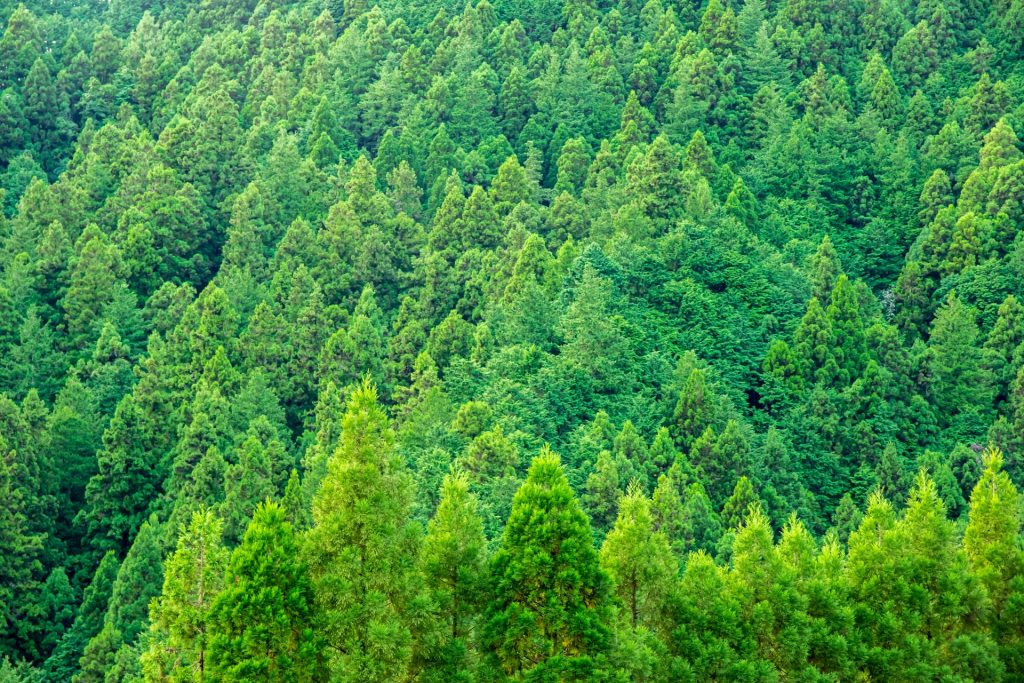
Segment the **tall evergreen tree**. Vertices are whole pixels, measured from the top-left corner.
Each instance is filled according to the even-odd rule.
[[[600,567],[587,520],[566,479],[558,457],[546,448],[532,463],[526,480],[517,492],[501,544],[490,565],[493,576],[492,600],[487,610],[486,641],[496,666],[508,676],[538,680],[595,680],[605,676],[610,638],[608,627],[610,604],[608,579]]]
[[[411,478],[395,448],[395,436],[385,412],[378,402],[376,388],[367,380],[353,390],[347,400],[338,444],[327,464],[327,473],[313,501],[314,526],[307,535],[304,545],[322,619],[319,633],[326,645],[326,656],[332,677],[340,681],[390,681],[408,674],[412,656],[412,624],[416,616],[414,607],[420,594],[414,565],[420,542],[420,529],[410,519],[413,489]]]
[[[1008,671],[1019,671],[1024,658],[1024,609],[1020,606],[1024,593],[1024,553],[1020,544],[1021,523],[1018,491],[1002,468],[1002,454],[996,449],[988,449],[983,456],[984,470],[971,495],[967,526],[964,535],[963,543],[972,572],[985,589],[988,602],[986,616],[993,637],[999,646],[1001,658]]]
[[[299,541],[281,506],[268,500],[257,508],[240,544],[231,554],[222,592],[214,598],[209,609],[208,664],[211,681],[292,681],[309,683],[326,679],[325,654],[317,628],[318,616],[312,581],[301,557]]]
[[[437,612],[436,632],[424,649],[422,679],[430,681],[474,681],[473,671],[479,664],[479,657],[475,651],[478,618],[482,611],[488,583],[486,543],[475,497],[470,491],[467,477],[459,472],[445,476],[437,509],[429,524],[419,559],[425,587]]]
[[[140,660],[147,681],[202,681],[209,677],[207,650],[210,640],[210,608],[223,587],[228,554],[221,540],[221,522],[209,509],[194,513],[188,526],[180,529],[176,549],[165,562],[162,594],[151,602],[148,646]]]

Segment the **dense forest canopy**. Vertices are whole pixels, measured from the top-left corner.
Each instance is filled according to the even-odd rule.
[[[0,3],[0,683],[666,681],[1024,681],[1024,242],[1024,0],[415,0],[38,0]]]

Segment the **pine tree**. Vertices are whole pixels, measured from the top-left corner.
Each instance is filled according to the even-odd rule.
[[[921,207],[918,213],[919,220],[922,227],[928,226],[941,209],[952,204],[954,199],[948,174],[943,169],[935,169],[932,174],[925,182],[919,199]]]
[[[627,461],[615,452],[606,450],[599,453],[592,473],[588,476],[582,499],[597,534],[602,535],[610,529],[617,515],[617,504],[630,482],[632,469]]]
[[[716,396],[707,384],[706,373],[703,369],[695,368],[688,373],[673,412],[673,422],[677,444],[684,450],[688,450],[695,440],[709,428],[718,424],[719,417]]]
[[[668,606],[675,594],[678,565],[667,538],[662,532],[654,529],[650,501],[639,483],[635,482],[619,503],[619,515],[614,528],[605,539],[600,552],[601,565],[611,580],[612,591],[620,608],[613,622],[616,634],[613,657],[618,671],[635,679],[657,678],[659,672],[665,671],[664,658],[667,653],[664,643],[673,626]]]
[[[877,490],[890,501],[901,505],[905,499],[910,487],[910,482],[903,459],[899,454],[895,444],[890,441],[885,447],[875,468],[875,476],[877,483]]]
[[[329,380],[321,389],[315,409],[315,438],[306,451],[302,459],[303,473],[302,485],[305,499],[311,502],[315,497],[327,472],[328,463],[337,446],[342,427],[341,420],[345,408],[341,392],[335,382]]]
[[[795,332],[793,348],[804,382],[808,384],[831,382],[839,373],[839,368],[834,355],[835,340],[824,309],[817,297],[810,299],[807,310]]]
[[[568,139],[562,148],[557,161],[557,180],[554,186],[554,193],[567,192],[577,196],[584,184],[591,161],[591,150],[585,139],[581,137]]]
[[[668,427],[662,427],[657,432],[647,452],[645,489],[652,490],[656,486],[661,475],[667,471],[676,461],[680,456],[675,446]]]
[[[113,629],[124,644],[131,644],[144,630],[147,621],[149,602],[160,593],[160,584],[151,580],[155,576],[161,576],[163,571],[163,530],[156,516],[152,515],[141,526],[117,573],[104,621]]]
[[[713,505],[704,488],[699,482],[695,482],[687,488],[683,504],[681,536],[685,548],[689,551],[701,551],[710,552],[716,547],[722,535],[723,529],[719,517],[715,512]]]
[[[319,631],[326,643],[328,663],[334,679],[341,681],[387,681],[406,676],[412,655],[411,610],[417,594],[415,559],[420,540],[418,526],[410,521],[413,486],[405,465],[395,450],[395,436],[382,407],[378,404],[376,388],[367,379],[348,396],[337,447],[327,463],[327,473],[313,501],[314,526],[307,535],[305,547],[317,597],[317,604],[323,620]]]
[[[752,508],[761,509],[762,504],[747,476],[741,476],[736,482],[732,494],[723,506],[721,517],[727,529],[739,528],[747,517]]]
[[[1002,399],[1008,397],[1009,387],[1013,380],[1014,366],[1014,355],[1018,349],[1024,349],[1024,307],[1014,295],[1010,294],[999,306],[996,319],[986,339],[984,347],[989,354],[986,365],[992,369],[998,391],[997,398]]]
[[[729,588],[729,577],[726,569],[718,566],[705,551],[689,554],[679,588],[679,599],[673,613],[678,626],[672,635],[671,652],[688,664],[683,670],[687,676],[697,680],[734,680],[746,678],[772,678],[755,659],[754,649],[756,645],[749,624],[743,620],[738,599]]]
[[[526,480],[516,494],[500,547],[492,560],[493,590],[484,636],[496,665],[508,676],[537,680],[593,680],[602,674],[609,645],[608,619],[610,605],[608,579],[599,566],[589,524],[565,477],[558,457],[546,448],[532,463]]]
[[[146,509],[155,497],[158,485],[154,471],[157,464],[154,460],[155,453],[147,448],[144,417],[133,396],[129,395],[119,403],[112,419],[103,436],[103,447],[97,454],[97,474],[90,479],[85,490],[85,505],[77,518],[86,526],[93,544],[100,550],[114,549],[121,553],[126,552],[133,538],[146,516]]]
[[[288,522],[292,524],[293,528],[298,531],[302,531],[309,527],[311,520],[311,515],[308,501],[303,490],[297,469],[293,468],[290,473],[281,502],[282,507],[285,511]]]
[[[839,370],[837,379],[845,384],[854,381],[863,371],[867,355],[863,321],[855,288],[845,275],[840,275],[831,293],[831,302],[825,312],[830,331],[835,341],[831,350],[833,358]]]
[[[811,674],[806,662],[809,636],[807,629],[806,600],[796,589],[796,578],[785,564],[784,556],[791,560],[799,553],[808,561],[813,551],[814,541],[797,520],[791,519],[783,535],[784,544],[775,547],[769,521],[759,507],[754,506],[738,531],[732,545],[733,567],[731,575],[737,586],[736,595],[741,606],[741,614],[749,623],[757,642],[758,657],[778,673],[781,679]]]
[[[694,444],[691,450],[690,460],[704,476],[708,495],[716,505],[721,505],[731,492],[737,479],[750,472],[751,466],[748,440],[744,430],[736,420],[729,420],[721,434],[716,436],[710,426]]]
[[[283,451],[281,444],[275,440],[262,443],[256,435],[251,435],[243,442],[238,451],[238,463],[228,467],[225,476],[225,496],[222,515],[224,519],[224,536],[231,545],[241,540],[242,535],[256,507],[266,499],[276,497],[278,492],[273,479],[272,462],[270,454],[276,451]]]
[[[974,312],[959,299],[954,292],[950,292],[945,302],[939,309],[933,321],[928,350],[928,367],[931,377],[931,389],[940,417],[945,424],[951,424],[960,413],[971,412],[987,415],[991,411],[993,395],[991,374],[984,367],[982,350],[977,343],[979,333]]]
[[[100,331],[92,329],[112,299],[117,286],[122,284],[118,276],[120,269],[120,255],[105,233],[93,225],[86,228],[76,241],[75,256],[70,266],[70,283],[62,303],[69,335],[79,344],[91,344]]]
[[[627,178],[627,190],[642,211],[655,220],[670,220],[678,215],[682,196],[686,196],[682,189],[681,157],[665,135],[660,135],[652,142],[644,155],[636,157],[628,169]]]
[[[685,560],[687,549],[683,540],[684,516],[683,500],[674,479],[663,473],[659,477],[652,496],[651,510],[654,528],[662,533],[668,540],[675,556],[678,561]]]
[[[596,390],[601,391],[622,390],[630,382],[625,370],[631,367],[631,363],[622,361],[632,356],[630,340],[625,333],[625,319],[617,312],[613,302],[614,288],[610,279],[601,276],[589,262],[583,269],[581,281],[575,290],[574,298],[559,321],[556,329],[565,339],[561,355],[565,362],[577,368],[590,377]]]
[[[299,542],[283,508],[272,502],[265,502],[257,508],[240,544],[232,553],[224,582],[224,590],[214,599],[209,611],[209,667],[211,680],[226,681],[280,682],[292,681],[308,683],[325,679],[325,650],[317,630],[318,616],[312,580],[301,557]]]
[[[82,601],[71,627],[66,631],[52,654],[45,662],[40,673],[40,680],[44,683],[63,683],[70,680],[79,668],[79,662],[88,644],[102,629],[104,616],[112,591],[119,565],[116,555],[111,551],[104,555],[84,592]]]
[[[922,470],[918,475],[909,497],[905,515],[898,525],[900,542],[910,558],[910,581],[917,587],[922,587],[930,593],[930,599],[921,605],[918,617],[922,635],[940,643],[960,636],[966,640],[974,636],[972,645],[980,650],[992,647],[986,634],[971,634],[965,617],[979,600],[978,587],[968,572],[968,560],[954,524],[947,519],[946,511],[933,480]],[[950,664],[952,659],[940,648],[936,658],[943,664]],[[965,666],[957,661],[956,667]]]
[[[0,435],[0,494],[5,502],[0,511],[0,599],[0,622],[3,626],[3,635],[0,639],[0,650],[4,655],[15,654],[21,649],[18,636],[23,624],[23,604],[37,587],[35,573],[40,567],[40,556],[45,538],[32,532],[32,520],[28,519],[26,513],[33,501],[25,499],[27,491],[18,483],[23,478],[16,455],[4,438]]]

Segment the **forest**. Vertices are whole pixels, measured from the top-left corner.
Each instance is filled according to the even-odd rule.
[[[0,3],[0,683],[557,683],[782,682],[1010,683],[1024,675],[1024,0],[15,0]]]

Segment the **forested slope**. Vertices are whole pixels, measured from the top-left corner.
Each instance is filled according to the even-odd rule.
[[[1024,558],[1019,487],[1024,484],[1024,144],[1024,0],[565,0],[419,0],[261,0],[0,1],[0,679],[0,683],[219,681],[1024,681]]]

